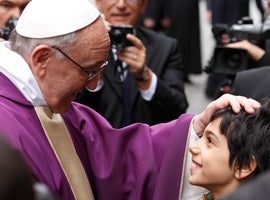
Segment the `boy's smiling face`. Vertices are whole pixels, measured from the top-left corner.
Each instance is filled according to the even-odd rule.
[[[202,138],[201,138],[189,147],[189,150],[192,155],[192,165],[190,169],[190,174],[191,174],[189,179],[190,183],[196,185],[204,187],[211,191],[214,194],[222,194],[227,193],[232,190],[238,186],[239,182],[235,177],[234,165],[230,167],[229,164],[229,158],[230,154],[228,146],[226,137],[220,131],[220,125],[221,119],[220,117],[209,123],[205,130]]]

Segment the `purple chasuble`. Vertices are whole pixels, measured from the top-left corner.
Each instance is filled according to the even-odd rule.
[[[182,115],[176,120],[170,122],[157,125],[151,127],[145,124],[134,124],[121,129],[114,129],[110,125],[104,118],[90,108],[76,103],[72,103],[70,109],[62,115],[74,143],[75,148],[81,160],[84,167],[90,183],[96,200],[107,200],[111,199],[120,200],[177,200],[178,198],[181,181],[182,170],[189,125],[193,116],[191,115]],[[74,200],[74,198],[66,178],[48,141],[36,114],[33,106],[27,101],[16,87],[0,72],[0,117],[1,121],[0,134],[9,139],[14,146],[21,152],[28,163],[33,175],[35,181],[42,182],[49,186],[50,189],[64,200]]]

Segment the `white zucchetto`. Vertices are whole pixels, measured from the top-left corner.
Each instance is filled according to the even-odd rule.
[[[97,19],[100,14],[96,7],[87,0],[31,0],[26,7],[23,12],[18,21],[16,28],[17,33],[20,35],[31,38],[47,38],[67,34],[76,31],[85,27],[92,23]]]

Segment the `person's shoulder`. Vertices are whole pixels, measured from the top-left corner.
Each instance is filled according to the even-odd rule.
[[[97,112],[91,108],[87,106],[77,102],[72,102],[69,108],[62,116],[70,121],[72,121],[73,124],[78,124],[83,123],[86,121],[90,122],[90,121],[94,122],[95,120],[96,125],[99,123],[105,125],[105,124],[108,125],[109,124],[107,120],[101,115]]]
[[[79,113],[81,113],[78,115],[81,115],[83,113],[89,113],[86,115],[95,115],[96,113],[96,111],[95,111],[91,108],[85,105],[74,101],[75,102],[72,102],[69,108],[65,114],[63,115],[69,115],[73,117],[75,115]]]
[[[270,74],[270,66],[265,66],[263,67],[255,68],[238,72],[236,77],[240,77],[253,76],[253,77],[259,75],[264,74],[262,75],[266,74]]]
[[[267,172],[262,174],[256,178],[245,184],[241,185],[238,189],[228,196],[227,196],[221,199],[223,200],[255,200],[253,199],[268,200],[270,197],[270,192],[268,189],[270,185],[270,171]]]

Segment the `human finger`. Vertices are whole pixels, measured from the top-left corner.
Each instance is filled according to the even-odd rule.
[[[236,113],[240,112],[241,108],[245,108],[244,109],[247,113],[251,114],[257,109],[261,107],[260,103],[253,99],[242,96],[236,96],[229,94],[224,94],[219,98],[209,104],[208,105],[205,110],[194,118],[193,127],[197,134],[200,136],[205,128],[208,124],[212,115],[219,110],[223,109],[229,106],[231,106],[233,111]]]

